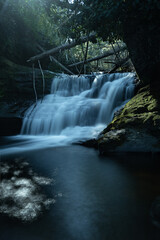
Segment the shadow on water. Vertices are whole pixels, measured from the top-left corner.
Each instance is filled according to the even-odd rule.
[[[52,196],[56,199],[56,203],[50,207],[50,210],[45,211],[36,221],[24,223],[19,220],[13,219],[6,216],[0,216],[0,223],[1,227],[0,236],[0,240],[29,240],[48,240],[52,239],[57,240],[126,240],[156,240],[160,239],[160,234],[159,229],[152,224],[151,211],[151,207],[153,202],[160,193],[160,181],[158,157],[154,157],[147,154],[126,154],[115,156],[100,157],[95,150],[86,148],[79,146],[71,146],[69,147],[58,147],[23,153],[20,154],[30,165],[35,172],[46,177],[54,178],[55,184],[45,188],[46,194]],[[3,156],[1,160],[5,162],[19,156],[18,154],[13,156]]]
[[[125,167],[131,170],[141,169],[145,169],[145,170],[149,169],[149,171],[153,170],[154,171],[159,171],[160,169],[160,160],[159,162],[160,157],[160,153],[158,152],[125,152],[127,153],[121,152],[117,153],[109,153],[104,156],[100,156],[100,159],[105,161],[107,159],[113,159],[111,160],[121,164]]]

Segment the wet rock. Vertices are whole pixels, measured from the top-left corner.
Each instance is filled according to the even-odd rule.
[[[110,152],[160,152],[160,108],[159,101],[160,103],[160,98],[155,98],[151,91],[149,86],[146,86],[138,91],[135,97],[134,97],[123,107],[115,114],[113,119],[111,123],[99,134],[98,139],[90,140],[81,144],[88,147],[98,147],[100,154],[106,154]]]
[[[121,107],[121,108],[117,110],[114,114],[114,118],[115,117],[121,114],[121,113],[124,108],[124,106]]]
[[[35,94],[33,88],[33,72],[32,68],[18,65],[2,57],[0,57],[0,103],[0,136],[13,135],[19,134],[21,127],[22,123],[22,119],[26,110],[35,102]],[[38,99],[43,98],[43,90],[42,75],[40,69],[35,68],[36,84],[36,88]],[[53,77],[57,74],[46,70],[44,70],[45,85],[45,89],[44,94],[49,94]]]
[[[112,151],[114,151],[116,147],[120,146],[125,140],[126,134],[126,130],[124,129],[120,129],[122,130],[112,130],[102,135],[101,138],[98,139],[98,147],[101,155],[102,154],[105,152]]]
[[[100,153],[115,152],[160,152],[160,106],[159,101],[160,103],[160,98],[155,98],[151,91],[149,85],[137,91],[139,92],[125,105],[123,109],[116,114],[115,115],[111,123],[101,133],[98,140],[97,140]]]
[[[90,147],[93,148],[98,148],[98,144],[96,139],[89,139],[91,140],[83,141],[76,144],[80,145],[90,148]]]
[[[7,59],[0,57],[0,63],[1,67],[0,76],[0,81],[3,86],[2,92],[0,95],[0,101],[8,102],[10,103],[14,101],[20,101],[31,100],[35,99],[35,96],[33,88],[33,69],[29,67],[18,65],[12,62]],[[41,70],[37,68],[35,68],[36,83],[36,87],[38,98],[41,98],[43,94],[43,87]],[[42,72],[44,73],[45,81],[45,94],[46,94],[50,93],[50,89],[53,77],[56,75],[55,73],[45,70]]]
[[[150,127],[156,128],[156,129],[160,127],[155,121],[155,119],[160,119],[160,112],[159,99],[157,99],[151,94],[149,86],[147,86],[139,91],[137,95],[132,98],[125,106],[120,115],[116,116],[106,129],[108,131],[109,129],[112,130],[125,127],[134,127],[139,128],[143,127],[143,128],[147,127],[152,128]]]

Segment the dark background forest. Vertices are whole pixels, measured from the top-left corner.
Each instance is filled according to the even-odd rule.
[[[20,65],[27,65],[27,60],[41,51],[37,48],[37,44],[41,45],[44,49],[49,49],[89,34],[94,31],[96,34],[96,44],[91,44],[88,55],[94,57],[97,53],[97,49],[101,49],[103,41],[108,44],[112,42],[121,41],[126,43],[132,61],[141,80],[146,83],[151,82],[155,82],[159,73],[160,65],[160,24],[160,2],[155,0],[147,0],[143,1],[137,0],[133,1],[125,0],[121,0],[117,1],[113,0],[98,0],[94,1],[86,0],[87,1],[76,0],[73,2],[65,0],[61,1],[43,0],[1,0],[0,5],[0,27],[1,31],[0,38],[0,56],[8,59]],[[80,46],[67,52],[59,53],[55,56],[64,64],[68,64],[74,61],[81,60],[83,55]],[[43,62],[45,68],[50,68],[49,59],[45,58]],[[51,68],[56,71],[57,67],[53,66]]]

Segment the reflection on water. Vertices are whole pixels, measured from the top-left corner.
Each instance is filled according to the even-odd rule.
[[[28,163],[22,159],[13,159],[10,161],[0,162],[0,174],[1,178],[0,185],[0,213],[7,215],[12,218],[16,218],[26,222],[29,222],[37,219],[37,218],[43,211],[45,209],[55,202],[54,198],[50,199],[43,195],[40,190],[42,185],[50,185],[53,180],[49,178],[39,176],[30,168]]]
[[[0,221],[1,228],[0,235],[0,240],[7,240],[11,239],[16,240],[48,240],[52,239],[57,240],[133,240],[156,240],[160,239],[159,229],[152,224],[150,213],[152,203],[157,196],[160,195],[160,177],[158,171],[158,165],[151,164],[151,160],[150,156],[142,156],[138,155],[131,158],[130,156],[110,157],[101,157],[92,149],[88,149],[78,146],[72,146],[70,147],[59,147],[50,149],[34,151],[21,154],[25,157],[35,171],[44,176],[55,179],[55,185],[47,186],[46,191],[51,194],[58,197],[56,203],[52,205],[50,210],[42,215],[34,222],[27,224],[1,216]],[[1,159],[5,161],[8,159],[6,155]]]

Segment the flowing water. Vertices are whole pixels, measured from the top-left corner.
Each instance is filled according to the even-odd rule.
[[[60,75],[54,78],[51,89],[51,93],[42,100],[38,101],[37,105],[32,105],[28,110],[25,115],[21,132],[21,135],[7,139],[13,143],[4,147],[0,152],[2,154],[24,151],[52,146],[60,146],[69,145],[72,143],[97,137],[99,133],[103,130],[112,119],[115,111],[122,107],[132,96],[133,98],[135,83],[134,84],[135,74],[131,73],[116,73],[112,74],[87,75],[89,76],[82,75],[81,77],[65,75]]]
[[[0,185],[0,212],[5,213],[0,216],[0,240],[94,240],[160,240],[160,230],[154,226],[160,227],[159,215],[156,215],[159,210],[160,203],[158,199],[153,210],[153,202],[160,194],[159,161],[150,155],[124,155],[113,157],[99,157],[97,150],[71,145],[72,143],[98,136],[100,132],[112,119],[115,111],[125,104],[133,96],[134,88],[134,74],[130,73],[78,77],[74,76],[62,75],[54,78],[50,94],[27,110],[24,120],[21,135],[4,139],[0,152],[3,170]],[[55,200],[48,211],[44,210],[48,200],[46,196]],[[26,170],[25,166],[28,162],[33,170]],[[47,183],[51,179],[55,181],[50,187]],[[41,193],[39,184],[46,185]],[[22,164],[18,164],[15,159],[21,158]],[[24,219],[30,219],[34,221],[23,222]],[[37,178],[39,183],[37,187]]]
[[[151,216],[151,209],[153,202],[157,196],[160,196],[160,185],[159,164],[155,165],[154,161],[148,154],[144,155],[125,155],[113,157],[100,157],[94,149],[89,149],[79,146],[67,146],[65,147],[57,147],[18,154],[14,156],[3,156],[2,160],[6,162],[20,156],[24,158],[32,166],[33,172],[37,173],[41,176],[52,178],[54,179],[54,184],[50,186],[45,186],[45,194],[54,198],[56,202],[49,209],[32,222],[26,222],[5,216],[0,214],[0,240],[7,240],[77,240],[160,240],[160,230],[153,225],[153,220]],[[23,202],[34,200],[34,196],[29,195],[27,199],[23,196]],[[23,219],[28,218],[32,212],[24,211]],[[12,213],[18,216],[18,212],[15,213],[13,208]],[[40,201],[37,194],[36,201]],[[35,209],[33,206],[33,214]]]
[[[75,76],[63,75],[54,78],[51,89],[51,94],[47,95],[43,101],[39,101],[36,107],[33,105],[28,111],[24,120],[21,134],[38,135],[58,135],[76,138],[91,137],[106,126],[112,119],[114,111],[129,100],[133,96],[134,88],[134,74],[130,73],[114,73],[116,74],[111,74],[92,76],[81,76],[79,77]]]

